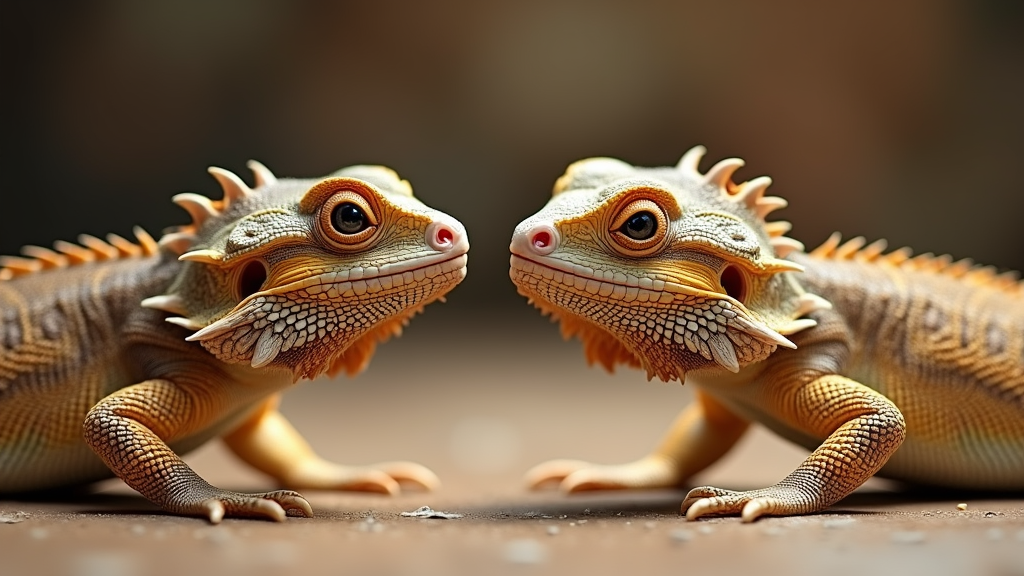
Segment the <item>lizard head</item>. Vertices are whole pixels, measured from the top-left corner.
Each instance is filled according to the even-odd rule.
[[[187,340],[197,342],[223,362],[291,370],[294,379],[345,370],[351,374],[365,367],[377,343],[399,333],[410,317],[431,302],[443,298],[466,274],[468,239],[463,225],[449,216],[426,206],[414,197],[410,185],[391,170],[380,166],[352,166],[319,180],[278,179],[263,166],[252,161],[257,188],[251,189],[232,173],[212,167],[210,172],[224,187],[224,199],[216,202],[197,194],[180,194],[173,199],[192,215],[192,224],[168,231],[159,242],[164,253],[183,261],[180,273],[165,294],[145,300],[142,305],[176,314],[166,320],[195,331]]]
[[[704,147],[695,147],[673,168],[638,168],[611,158],[593,158],[574,163],[557,182],[548,205],[516,227],[511,244],[510,275],[519,292],[544,312],[559,320],[564,335],[581,337],[589,362],[599,362],[610,370],[619,362],[645,368],[649,377],[682,381],[689,370],[728,370],[733,372],[767,357],[778,347],[796,347],[784,336],[813,325],[813,321],[802,316],[829,303],[803,291],[789,273],[802,267],[783,258],[792,250],[802,250],[802,244],[784,235],[790,229],[787,222],[765,222],[765,215],[787,204],[782,198],[763,196],[771,180],[764,176],[736,185],[730,177],[744,163],[738,159],[723,160],[703,174],[697,169]]]

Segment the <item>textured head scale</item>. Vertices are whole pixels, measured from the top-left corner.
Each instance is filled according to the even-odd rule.
[[[574,163],[556,183],[552,199],[542,210],[519,225],[512,239],[511,275],[520,292],[561,321],[564,333],[580,335],[590,359],[610,368],[617,363],[639,364],[663,379],[683,378],[685,371],[718,367],[733,371],[766,357],[778,346],[794,346],[783,336],[814,325],[804,314],[829,305],[823,299],[804,293],[788,273],[802,269],[783,257],[804,246],[785,235],[791,226],[785,222],[765,222],[766,215],[787,205],[785,200],[763,194],[772,181],[765,176],[737,184],[731,178],[744,163],[739,159],[722,160],[704,174],[697,169],[705,148],[695,146],[672,168],[637,168],[613,158],[595,158]]]
[[[255,175],[256,189],[251,189],[234,174],[218,168],[209,169],[225,192],[219,202],[191,192],[175,196],[173,200],[190,214],[192,223],[171,230],[158,241],[163,252],[184,262],[178,277],[165,294],[144,300],[143,306],[173,313],[166,321],[197,332],[186,339],[199,342],[222,361],[291,370],[295,378],[363,369],[378,342],[398,333],[411,316],[453,288],[464,277],[468,240],[463,226],[454,219],[417,201],[409,184],[388,168],[377,166],[352,166],[319,180],[277,179],[265,166],[253,161],[249,165]]]

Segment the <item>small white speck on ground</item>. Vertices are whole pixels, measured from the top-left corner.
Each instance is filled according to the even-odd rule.
[[[697,529],[701,534],[705,535],[709,535],[713,533],[715,529],[710,526],[711,525],[704,524]]]
[[[680,529],[675,529],[670,532],[669,535],[672,541],[677,543],[688,542],[694,538],[694,534],[691,530],[679,528]]]
[[[582,519],[577,521],[577,524],[582,525],[587,523],[589,521],[586,519]]]
[[[956,505],[956,509],[960,511],[965,511],[969,508],[967,503],[960,503]]]
[[[146,533],[146,529],[144,525],[138,524],[134,524],[130,530],[133,535],[140,536],[144,535]]]
[[[13,524],[22,522],[29,518],[29,514],[22,511],[18,511],[14,512],[0,512],[0,524]]]
[[[32,539],[39,540],[47,539],[50,535],[48,530],[44,528],[39,527],[31,529],[29,535]]]
[[[856,523],[856,520],[852,518],[835,518],[826,520],[822,524],[822,526],[827,529],[837,529],[848,528],[852,526]]]
[[[506,561],[515,564],[539,564],[543,563],[547,560],[548,554],[546,547],[536,540],[530,539],[520,539],[510,541],[504,546],[503,557]]]
[[[569,526],[574,527],[576,526],[576,523],[575,522],[571,522],[570,521]]]
[[[557,526],[551,525],[546,528],[546,532],[547,534],[552,536],[557,535],[560,533],[560,528]]]
[[[985,535],[988,540],[997,541],[1003,539],[1004,535],[1004,531],[999,528],[991,528],[985,531]]]
[[[427,506],[423,506],[413,511],[400,513],[402,517],[426,518],[447,519],[458,519],[463,517],[462,514],[440,511],[436,511]]]
[[[645,522],[644,527],[647,529],[653,529],[657,527],[657,523],[652,521],[647,521],[649,522]]]
[[[897,531],[891,533],[890,536],[891,541],[898,544],[917,544],[925,542],[926,538],[926,534],[921,531]]]

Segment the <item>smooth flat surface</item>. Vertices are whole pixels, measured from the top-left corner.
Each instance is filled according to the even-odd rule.
[[[533,464],[561,456],[607,463],[627,462],[648,452],[691,394],[684,386],[646,381],[641,373],[625,369],[614,375],[586,366],[577,342],[561,342],[554,328],[525,309],[522,319],[480,318],[458,324],[445,324],[445,308],[434,306],[400,339],[383,345],[369,370],[358,378],[304,383],[287,393],[283,411],[323,455],[350,465],[405,458],[421,462],[439,474],[445,485],[436,493],[408,492],[398,497],[305,491],[316,513],[315,519],[290,519],[282,524],[232,519],[214,527],[201,520],[166,516],[116,480],[100,484],[98,492],[55,501],[0,502],[0,532],[0,575],[53,574],[98,575],[218,573],[275,574],[733,573],[802,574],[1024,574],[1024,499],[976,499],[967,494],[932,496],[906,493],[877,480],[823,515],[763,520],[748,526],[733,518],[688,523],[677,514],[683,492],[603,493],[566,497],[554,492],[526,492],[522,487],[521,474]],[[756,427],[725,459],[693,481],[737,488],[761,487],[778,480],[800,463],[805,453]],[[209,482],[226,488],[257,491],[276,487],[214,442],[186,458]],[[398,514],[424,506],[465,515],[455,520],[403,518]]]

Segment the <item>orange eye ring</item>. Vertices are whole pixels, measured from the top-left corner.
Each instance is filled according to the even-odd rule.
[[[649,255],[662,247],[668,235],[668,226],[669,222],[664,210],[655,202],[649,199],[641,198],[630,202],[623,207],[611,223],[609,232],[615,243],[626,251],[628,255],[639,256]]]
[[[318,220],[318,225],[323,235],[333,244],[342,248],[355,248],[360,247],[374,237],[379,227],[379,220],[373,208],[363,195],[351,190],[340,190],[327,199],[319,211]]]

